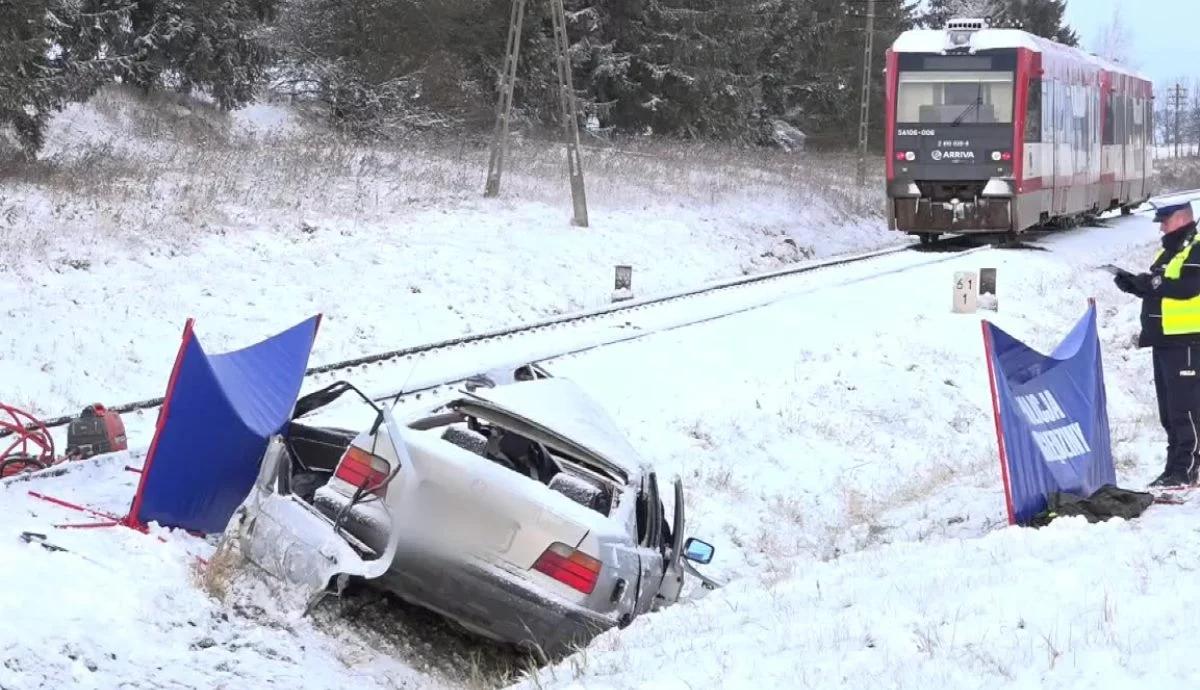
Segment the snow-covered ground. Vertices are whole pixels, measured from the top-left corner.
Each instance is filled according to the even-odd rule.
[[[700,687],[719,679],[726,687],[954,687],[1129,686],[1192,687],[1198,673],[1169,661],[1190,645],[1187,578],[1197,559],[1179,548],[1194,530],[1196,508],[1155,507],[1143,520],[1097,527],[1066,520],[1040,532],[1006,527],[978,318],[950,315],[949,285],[953,271],[992,265],[1000,270],[1000,312],[987,317],[1047,351],[1083,313],[1089,295],[1099,300],[1118,479],[1126,486],[1141,487],[1162,467],[1147,354],[1129,349],[1137,330],[1137,305],[1115,291],[1107,275],[1093,268],[1112,259],[1127,265],[1146,260],[1156,239],[1153,225],[1138,216],[1108,228],[1079,231],[1046,240],[1047,252],[991,252],[777,305],[704,327],[703,335],[679,331],[634,345],[618,345],[559,367],[596,390],[662,463],[691,481],[689,531],[717,544],[715,571],[734,581],[728,588],[600,638],[588,649],[537,676],[527,687],[601,688]],[[605,363],[621,366],[629,377],[604,377]]]
[[[632,265],[634,293],[643,295],[773,268],[802,259],[899,243],[883,224],[877,195],[854,190],[850,163],[831,159],[679,148],[634,155],[589,150],[586,162],[591,228],[573,228],[562,152],[555,147],[519,141],[513,148],[501,200],[482,199],[487,148],[426,142],[370,147],[343,141],[281,109],[262,105],[230,117],[109,92],[54,119],[43,160],[0,185],[0,375],[5,401],[51,415],[92,402],[159,396],[186,316],[195,316],[202,341],[218,350],[242,345],[321,311],[325,316],[313,363],[326,363],[605,303],[611,298],[615,265]]]
[[[1095,526],[1066,521],[1039,531],[1006,528],[979,327],[980,316],[1047,350],[1097,297],[1119,480],[1137,487],[1159,470],[1160,452],[1147,355],[1129,348],[1137,329],[1137,305],[1114,289],[1099,264],[1148,261],[1157,234],[1143,215],[1041,239],[1046,251],[986,251],[961,256],[897,255],[631,317],[621,328],[646,337],[550,361],[550,370],[578,381],[599,400],[663,474],[678,473],[687,485],[688,531],[717,545],[717,559],[707,572],[731,584],[601,637],[587,649],[523,681],[486,647],[376,599],[355,600],[305,619],[282,611],[265,590],[228,591],[211,543],[182,534],[54,529],[87,517],[28,495],[30,489],[123,515],[134,487],[152,416],[130,418],[134,452],[100,460],[64,476],[0,485],[0,513],[11,539],[0,541],[0,561],[23,582],[0,593],[0,688],[483,687],[513,682],[529,687],[599,688],[778,687],[1040,687],[1054,685],[1193,687],[1199,674],[1188,668],[1190,577],[1197,557],[1185,548],[1197,517],[1194,506],[1154,508],[1140,521]],[[6,252],[0,278],[0,397],[52,413],[96,399],[112,402],[161,394],[184,317],[199,316],[200,337],[217,349],[244,344],[317,311],[325,311],[315,363],[606,302],[614,263],[632,262],[638,295],[892,241],[876,221],[851,221],[791,196],[778,174],[719,171],[676,181],[683,203],[671,204],[662,191],[621,188],[619,170],[596,175],[616,201],[594,201],[592,230],[571,229],[562,202],[476,199],[474,167],[439,159],[422,162],[428,182],[407,178],[425,200],[408,208],[403,192],[377,179],[401,154],[337,153],[370,168],[357,201],[343,193],[357,182],[337,167],[328,197],[315,182],[290,210],[272,200],[282,169],[268,166],[263,191],[250,188],[247,150],[274,141],[283,161],[306,126],[276,108],[242,115],[238,138],[213,145],[232,169],[213,208],[198,203],[183,218],[179,203],[198,193],[183,189],[187,165],[216,165],[203,157],[175,160],[180,147],[115,98],[109,111],[72,111],[56,125],[56,142],[139,121],[147,136],[111,140],[166,172],[142,193],[103,209],[91,185],[77,195],[61,189],[62,170],[3,188],[24,220],[0,227],[6,238],[49,239],[24,258]],[[999,312],[970,316],[950,314],[952,274],[987,266],[999,268]],[[357,372],[374,386],[406,385],[412,366]],[[650,333],[656,329],[756,305],[731,317]],[[533,178],[514,182],[514,195],[548,193]],[[51,551],[18,539],[25,530],[68,550]],[[53,229],[81,231],[99,224],[85,243]],[[565,334],[550,334],[529,348],[565,343]],[[421,375],[459,362],[425,362]],[[460,192],[432,196],[439,184]]]

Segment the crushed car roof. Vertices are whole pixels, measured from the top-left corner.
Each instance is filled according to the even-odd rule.
[[[467,397],[485,400],[494,408],[541,426],[557,435],[570,440],[604,460],[624,470],[631,478],[642,474],[643,460],[604,410],[577,385],[567,380],[552,378],[476,390]]]

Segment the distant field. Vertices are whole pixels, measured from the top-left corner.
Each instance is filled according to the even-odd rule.
[[[1196,189],[1200,188],[1200,156],[1177,158],[1159,158],[1154,163],[1154,169],[1157,181],[1155,187],[1157,192]]]
[[[0,253],[37,253],[69,235],[180,246],[199,234],[264,224],[293,227],[315,214],[370,222],[436,206],[449,209],[480,203],[488,157],[485,134],[468,142],[421,136],[396,142],[355,142],[280,106],[255,106],[229,116],[198,104],[110,89],[83,106],[74,106],[54,120],[45,150],[35,163],[9,163],[0,168]],[[719,209],[724,206],[767,208],[799,217],[814,214],[835,219],[880,217],[882,207],[882,169],[865,189],[855,186],[853,155],[796,155],[768,149],[632,139],[619,142],[585,141],[584,168],[590,208],[600,211],[644,210],[662,206]],[[514,136],[499,206],[528,202],[570,209],[564,154],[560,145]]]

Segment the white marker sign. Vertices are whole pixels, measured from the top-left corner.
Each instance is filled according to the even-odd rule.
[[[957,272],[954,277],[953,290],[953,313],[975,313],[978,306],[978,275],[974,272]]]

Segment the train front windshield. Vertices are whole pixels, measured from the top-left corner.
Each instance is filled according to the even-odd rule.
[[[897,124],[1011,124],[1013,120],[1013,101],[1014,91],[1013,74],[1009,72],[985,71],[902,71],[899,76],[899,86],[897,102]]]

